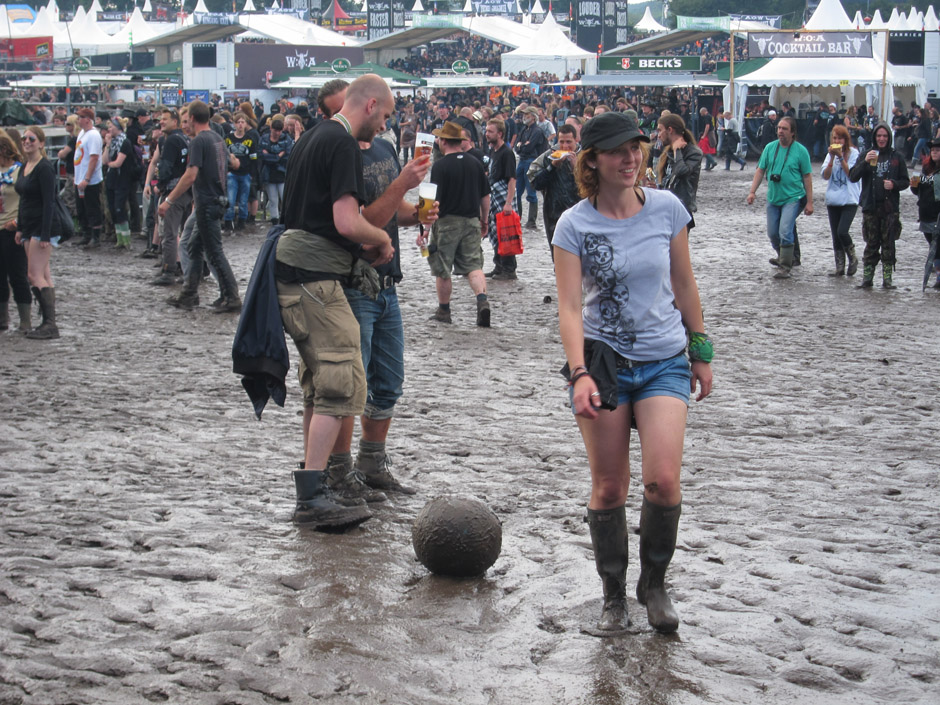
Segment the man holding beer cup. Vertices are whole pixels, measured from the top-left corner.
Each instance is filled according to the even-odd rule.
[[[439,204],[439,219],[432,229],[429,266],[436,279],[438,306],[432,319],[445,323],[452,323],[450,304],[452,292],[452,274],[465,275],[476,298],[477,315],[476,324],[482,327],[490,327],[490,306],[487,298],[485,277],[482,269],[484,260],[480,239],[488,234],[488,220],[490,205],[490,188],[486,172],[481,162],[463,151],[463,130],[455,122],[445,122],[442,128],[432,131],[438,139],[443,156],[435,162],[431,171],[431,185],[437,185],[436,198]],[[434,197],[429,195],[427,202],[433,201]]]

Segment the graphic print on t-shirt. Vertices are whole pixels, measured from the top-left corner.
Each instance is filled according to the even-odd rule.
[[[584,255],[589,273],[600,291],[599,309],[602,320],[600,331],[602,335],[616,340],[623,350],[631,350],[636,339],[635,322],[625,314],[629,293],[625,279],[619,279],[613,265],[613,248],[611,242],[604,234],[586,233],[584,241]]]

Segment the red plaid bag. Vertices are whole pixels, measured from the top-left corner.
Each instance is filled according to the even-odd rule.
[[[518,213],[514,211],[507,215],[500,210],[496,215],[496,223],[498,242],[497,254],[501,256],[506,256],[519,255],[523,254],[522,229],[520,217]]]

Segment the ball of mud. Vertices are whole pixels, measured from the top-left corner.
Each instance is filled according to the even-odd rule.
[[[502,536],[500,520],[483,502],[473,498],[446,496],[431,500],[419,513],[412,528],[413,546],[418,559],[431,572],[440,575],[460,577],[479,576],[494,564],[500,553]]]

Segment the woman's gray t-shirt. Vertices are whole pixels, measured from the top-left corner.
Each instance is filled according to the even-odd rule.
[[[600,214],[586,198],[562,214],[557,224],[552,244],[580,257],[582,268],[582,284],[585,295],[583,314],[584,334],[586,338],[603,341],[629,359],[643,361],[666,359],[681,352],[686,344],[686,333],[674,301],[670,275],[670,243],[690,221],[690,215],[672,192],[643,189],[647,200],[638,214],[623,220],[610,219]]]

